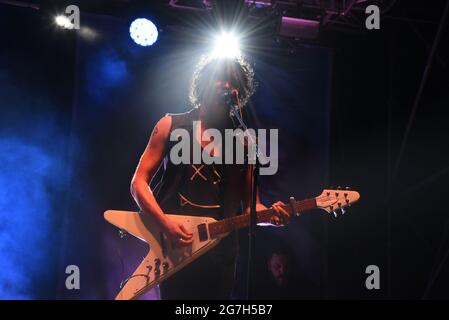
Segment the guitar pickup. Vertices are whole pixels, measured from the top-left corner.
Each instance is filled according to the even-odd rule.
[[[198,227],[199,240],[201,241],[205,241],[208,240],[208,237],[206,225],[204,222],[203,224],[199,224]]]

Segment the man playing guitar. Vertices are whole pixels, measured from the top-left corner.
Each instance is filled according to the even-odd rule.
[[[216,141],[205,142],[201,139],[203,132],[213,127],[223,133],[225,129],[235,129],[234,122],[230,115],[229,108],[223,101],[223,90],[230,90],[238,94],[241,109],[254,91],[254,82],[251,67],[241,58],[228,60],[212,59],[204,60],[197,66],[192,80],[190,100],[194,108],[188,112],[180,114],[168,114],[159,120],[153,130],[147,146],[141,157],[131,183],[131,193],[143,213],[153,217],[170,241],[177,246],[189,246],[192,242],[192,234],[183,224],[172,220],[165,214],[167,212],[195,216],[207,216],[219,219],[249,211],[250,197],[250,177],[251,164],[206,164],[202,162],[198,164],[173,164],[170,160],[170,151],[175,142],[170,139],[172,131],[181,128],[188,131],[192,140],[200,143],[202,149]],[[234,277],[235,260],[238,248],[235,232],[220,243],[217,247],[200,257],[196,263],[188,266],[161,284],[161,298],[166,299],[228,299],[231,291]],[[277,226],[287,224],[290,214],[280,206],[284,204],[279,201],[271,205],[275,212],[270,224]],[[160,167],[164,174],[153,190],[148,186]],[[266,209],[257,196],[257,211]],[[200,126],[193,126],[193,121],[200,121]]]

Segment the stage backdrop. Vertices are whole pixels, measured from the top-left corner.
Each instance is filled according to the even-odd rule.
[[[120,240],[117,229],[103,220],[103,212],[108,209],[125,210],[138,210],[129,193],[131,178],[154,125],[166,112],[181,112],[189,109],[187,98],[189,82],[194,65],[205,48],[184,38],[185,34],[169,27],[164,29],[155,45],[146,48],[135,45],[129,37],[129,22],[101,16],[89,16],[85,13],[83,23],[96,33],[92,40],[79,37],[76,52],[73,121],[71,136],[72,153],[68,163],[72,169],[70,176],[70,195],[63,220],[63,239],[59,268],[74,264],[81,268],[81,290],[66,290],[62,280],[59,286],[58,298],[112,299],[118,291],[120,282],[132,273],[146,252],[146,245],[130,236]],[[260,127],[279,128],[279,170],[276,175],[261,177],[261,197],[266,206],[277,200],[288,201],[289,195],[299,199],[315,196],[327,185],[329,142],[330,88],[331,52],[326,48],[304,47],[291,54],[275,48],[275,43],[269,43],[249,57],[254,64],[259,87],[250,107],[256,112]],[[298,263],[297,268],[299,272],[313,281],[318,287],[326,282],[326,231],[327,215],[317,210],[294,220],[285,228],[263,228],[259,229],[258,255],[262,254],[267,241],[280,238],[292,247]],[[245,261],[245,236],[242,240],[241,261]],[[150,292],[146,297],[152,299],[158,298],[156,292]]]

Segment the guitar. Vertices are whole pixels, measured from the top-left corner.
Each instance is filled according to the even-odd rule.
[[[218,221],[209,217],[176,215],[168,214],[171,219],[182,223],[193,235],[193,242],[188,247],[174,247],[159,227],[151,215],[140,212],[107,210],[103,215],[106,220],[120,229],[140,239],[149,245],[149,252],[132,275],[123,282],[115,300],[128,300],[137,298],[165,280],[217,245],[221,239],[227,236],[231,231],[248,226],[250,221],[250,214],[245,214],[231,217]],[[337,216],[337,212],[345,213],[345,209],[361,197],[357,191],[324,189],[319,197],[298,201],[291,197],[290,202],[282,207],[293,216],[298,216],[305,211],[316,208],[322,209]],[[257,212],[257,223],[269,222],[274,213],[273,209],[268,209]]]

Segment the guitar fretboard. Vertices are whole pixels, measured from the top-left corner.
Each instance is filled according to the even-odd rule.
[[[209,224],[209,231],[211,238],[219,235],[225,233],[248,226],[250,222],[250,214],[244,214],[228,218]],[[292,212],[299,213],[315,208],[316,208],[316,201],[314,198],[300,201],[296,201],[294,204],[294,208],[289,204],[284,205],[283,207],[290,215]],[[274,209],[267,209],[257,212],[257,217],[256,222],[259,223],[269,222],[274,214]]]

